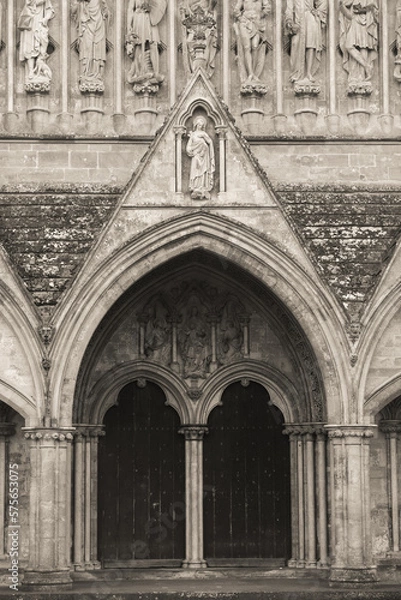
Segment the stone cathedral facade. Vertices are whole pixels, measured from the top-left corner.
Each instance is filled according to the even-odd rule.
[[[0,563],[6,582],[10,565],[26,585],[59,585],[121,569],[165,567],[192,570],[229,567],[281,568],[281,577],[314,573],[333,582],[373,582],[401,563],[401,302],[401,2],[397,0],[0,0]]]

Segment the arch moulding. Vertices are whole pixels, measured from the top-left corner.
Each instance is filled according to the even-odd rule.
[[[71,425],[74,386],[85,350],[97,326],[117,299],[136,281],[156,267],[180,255],[195,249],[203,249],[232,262],[243,269],[273,291],[300,324],[314,351],[321,371],[329,408],[328,419],[335,422],[347,415],[347,401],[348,375],[344,349],[345,339],[338,309],[316,278],[312,278],[296,263],[283,252],[244,226],[221,217],[202,213],[192,213],[186,216],[174,219],[146,232],[113,254],[94,271],[88,263],[76,282],[75,291],[71,291],[58,315],[59,325],[51,353],[53,361],[53,416],[63,425]]]

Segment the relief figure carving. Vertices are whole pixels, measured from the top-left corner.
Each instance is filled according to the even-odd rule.
[[[78,33],[78,47],[80,69],[79,78],[79,87],[82,92],[104,92],[104,87],[103,78],[104,68],[106,61],[106,38],[107,22],[109,14],[108,8],[106,0],[75,0],[72,6],[72,15],[76,22]]]
[[[287,0],[286,12],[285,17],[286,28],[291,38],[291,52],[290,57],[292,73],[290,77],[291,81],[299,85],[312,83],[315,81],[314,77],[317,72],[320,65],[321,57],[323,46],[323,30],[326,24],[327,16],[327,0]]]
[[[150,312],[149,318],[146,324],[145,331],[145,345],[144,343],[145,354],[147,358],[167,364],[169,363],[171,351],[171,328],[167,318],[167,311],[160,301],[156,301],[153,306]]]
[[[50,87],[50,82],[52,78],[52,72],[46,62],[48,57],[47,49],[49,42],[49,29],[48,22],[54,17],[55,13],[53,6],[50,0],[26,0],[18,20],[17,26],[20,33],[19,60],[25,64],[25,90],[29,92],[48,92]]]
[[[231,297],[225,304],[221,313],[219,344],[219,360],[221,364],[227,364],[243,357],[243,333],[241,325],[241,319],[240,314],[244,314],[244,308],[237,298]]]
[[[261,94],[265,94],[267,89],[260,79],[264,67],[267,50],[266,23],[266,18],[270,11],[270,4],[269,0],[237,0],[234,10],[234,30],[237,40],[237,52],[239,73],[241,84],[241,93],[245,94],[255,92]]]
[[[152,87],[152,91],[157,91],[164,78],[160,73],[159,64],[159,46],[161,42],[159,30],[159,24],[165,14],[167,6],[167,0],[130,0],[128,5],[127,18],[126,52],[133,62],[127,77],[128,83],[134,84],[140,86],[147,85]]]
[[[377,58],[378,42],[378,6],[376,0],[340,0],[340,46],[343,56],[343,66],[348,74],[348,93],[360,93],[369,94],[372,90],[371,81],[373,70],[373,62]]]
[[[208,368],[209,360],[209,329],[208,324],[196,305],[192,305],[188,310],[188,315],[184,322],[181,332],[181,345],[182,357],[184,365],[184,375],[187,377],[205,377]]]
[[[190,178],[189,188],[193,199],[210,199],[210,192],[213,188],[214,184],[215,162],[215,158],[213,142],[205,130],[206,124],[206,118],[199,116],[194,119],[193,130],[189,135],[189,139],[186,148],[186,152],[191,159]]]
[[[199,67],[203,67],[210,78],[215,67],[215,59],[217,48],[217,39],[216,14],[215,7],[218,0],[185,0],[180,5],[180,11],[182,26],[182,34],[183,40],[182,47],[184,63],[184,67],[187,74],[193,73]]]

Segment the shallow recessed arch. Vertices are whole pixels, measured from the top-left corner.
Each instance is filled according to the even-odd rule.
[[[208,380],[203,390],[203,396],[197,407],[196,416],[199,423],[206,424],[213,409],[221,404],[222,395],[229,385],[239,381],[253,381],[264,387],[270,397],[271,402],[282,412],[286,423],[302,421],[304,412],[297,401],[297,390],[288,378],[276,369],[263,362],[246,360],[228,366],[220,370]]]
[[[36,419],[37,415],[36,407],[33,401],[28,398],[18,390],[6,382],[0,379],[0,400],[12,408],[24,418],[27,425],[32,423]]]
[[[182,423],[191,422],[191,416],[183,399],[186,395],[186,389],[179,377],[175,373],[159,364],[154,364],[150,361],[142,361],[138,360],[123,363],[108,371],[97,383],[94,387],[85,406],[86,410],[82,416],[82,423],[101,424],[105,414],[110,407],[116,404],[119,393],[124,386],[134,381],[142,381],[141,386],[148,381],[155,383],[163,390],[168,404],[174,408],[180,417]]]
[[[95,269],[88,267],[81,274],[74,291],[69,294],[59,314],[60,325],[52,351],[55,367],[53,371],[54,406],[53,414],[63,424],[70,424],[75,381],[86,348],[98,324],[121,294],[153,268],[195,248],[199,248],[228,260],[241,267],[274,292],[302,327],[316,355],[326,388],[333,419],[347,419],[347,368],[344,349],[345,340],[338,309],[317,279],[310,276],[293,260],[282,251],[247,227],[219,216],[202,213],[193,213],[166,222],[145,232],[117,251]]]
[[[28,317],[32,312],[26,306],[24,311],[12,293],[4,284],[0,284],[0,301],[3,319],[12,332],[18,344],[19,350],[28,364],[29,368],[28,376],[32,392],[29,396],[12,383],[0,378],[0,394],[1,400],[10,406],[25,418],[26,424],[32,426],[40,423],[43,412],[44,380],[41,365],[42,354],[38,334]]]
[[[401,395],[401,373],[400,373],[387,381],[374,391],[366,401],[365,406],[365,413],[370,420],[373,422],[375,415],[379,412],[388,404]]]
[[[397,382],[401,375],[396,375],[384,383],[366,398],[366,387],[373,357],[384,332],[388,329],[391,321],[400,310],[399,299],[401,292],[401,281],[384,296],[378,298],[373,309],[366,314],[364,318],[366,322],[366,329],[361,340],[358,351],[358,355],[357,377],[359,393],[358,403],[360,407],[361,415],[369,419],[371,415],[381,410],[388,402],[392,400],[401,393],[401,383],[395,396],[390,397],[393,393],[393,389],[397,388]],[[389,400],[385,401],[385,395],[389,393]],[[379,406],[381,402],[385,402],[377,410],[375,406]]]

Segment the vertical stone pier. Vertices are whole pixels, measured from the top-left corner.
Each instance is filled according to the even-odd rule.
[[[24,575],[24,586],[52,586],[57,589],[71,584],[70,569],[71,530],[70,526],[71,514],[71,454],[72,428],[24,428],[25,437],[30,446],[29,451],[31,470],[30,503],[29,516],[30,522],[29,563]]]
[[[369,465],[370,441],[374,434],[372,426],[354,425],[327,425],[330,451],[331,527],[331,539],[332,555],[330,582],[354,582],[359,583],[377,581],[376,567],[373,563],[372,552],[371,531]]]

